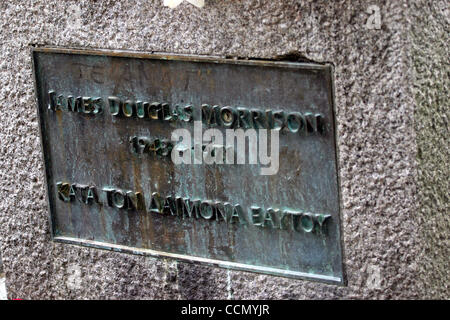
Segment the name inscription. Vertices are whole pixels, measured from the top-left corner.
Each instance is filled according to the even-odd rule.
[[[294,133],[307,134],[316,133],[323,134],[325,130],[324,118],[322,114],[307,112],[303,114],[300,112],[286,112],[282,110],[274,111],[270,110],[263,111],[256,109],[249,110],[243,107],[237,107],[225,106],[221,107],[217,105],[211,106],[207,104],[201,104],[201,121],[211,127],[220,126],[227,128],[234,129],[240,128],[245,129],[264,129],[283,130]],[[174,122],[178,121],[191,122],[194,120],[194,106],[188,105],[181,107],[177,104],[172,108],[168,103],[135,101],[131,100],[122,101],[119,97],[111,96],[108,99],[110,114],[115,117],[136,118],[141,119],[167,121]],[[73,112],[91,115],[102,113],[105,105],[104,101],[101,97],[63,96],[50,89],[48,98],[49,102],[48,109],[54,111],[62,111]]]

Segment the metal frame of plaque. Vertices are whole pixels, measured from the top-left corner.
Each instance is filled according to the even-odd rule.
[[[340,222],[340,205],[332,67],[326,64],[279,61],[230,59],[189,55],[160,54],[120,51],[39,47],[32,49],[32,55],[52,236],[54,241],[136,254],[167,258],[233,269],[340,284],[344,284]],[[279,131],[279,169],[275,175],[260,175],[263,164],[173,164],[171,152],[194,154],[197,147],[201,147],[200,156],[205,152],[205,145],[190,145],[183,149],[170,137],[173,130],[181,128],[192,134],[196,124],[202,124],[204,130],[214,128],[224,133],[226,129],[273,129]]]

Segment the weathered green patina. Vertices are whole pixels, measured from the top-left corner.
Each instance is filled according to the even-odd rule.
[[[181,56],[112,51],[39,48],[33,50],[37,97],[45,162],[53,240],[133,253],[173,258],[230,268],[338,283],[343,283],[342,254],[340,232],[340,215],[333,102],[332,69],[327,65],[304,63],[224,59],[215,57]],[[215,128],[222,132],[226,129],[274,129],[280,132],[280,161],[278,173],[273,175],[260,175],[261,164],[173,164],[170,156],[175,143],[170,141],[172,130],[183,128],[193,133],[195,120],[203,120],[204,129]]]

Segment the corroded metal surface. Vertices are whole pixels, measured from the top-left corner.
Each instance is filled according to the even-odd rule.
[[[40,48],[33,50],[36,84],[53,240],[133,253],[167,257],[230,268],[341,283],[343,279],[340,232],[338,178],[337,174],[331,66],[285,62],[232,60],[210,57],[147,54],[137,53]],[[260,164],[190,164],[174,165],[170,157],[170,140],[173,129],[184,128],[193,133],[194,120],[204,119],[204,127],[226,128],[225,120],[234,114],[239,121],[232,122],[234,127],[276,128],[280,130],[280,166],[276,175],[260,176]],[[216,110],[223,110],[222,126],[205,119],[205,111]]]

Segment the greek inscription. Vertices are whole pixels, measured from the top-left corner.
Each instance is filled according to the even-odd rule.
[[[145,211],[159,215],[176,217],[182,220],[187,219],[203,220],[242,226],[250,224],[262,228],[322,234],[326,232],[326,223],[332,216],[328,214],[314,214],[309,212],[286,210],[275,208],[264,209],[257,206],[252,206],[246,210],[239,204],[209,200],[197,199],[192,199],[185,197],[177,197],[170,195],[165,196],[157,192],[152,192],[148,208],[145,207],[145,198],[143,193],[134,191],[108,187],[102,188],[103,194],[103,201],[99,196],[96,186],[64,182],[57,182],[56,187],[58,199],[69,204],[77,198],[82,204],[89,205],[96,203],[100,205],[104,203],[109,207],[131,211]]]

